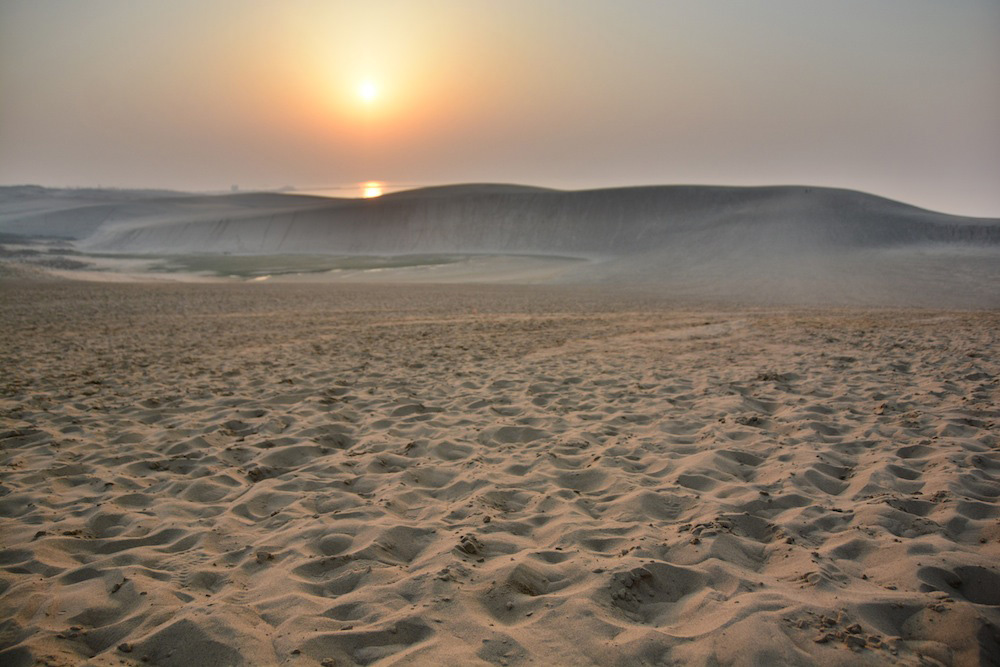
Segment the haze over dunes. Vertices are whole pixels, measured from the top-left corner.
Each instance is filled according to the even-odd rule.
[[[0,192],[0,232],[70,238],[85,252],[155,256],[206,255],[286,256],[295,254],[372,257],[421,256],[420,264],[454,263],[457,256],[475,265],[456,278],[441,272],[335,275],[316,273],[312,278],[450,281],[457,279],[628,285],[657,289],[676,298],[728,300],[744,303],[800,303],[979,307],[1000,305],[1000,220],[949,216],[858,192],[806,187],[730,188],[706,186],[665,186],[568,192],[519,186],[482,184],[420,189],[369,199],[332,199],[273,193],[199,196],[136,192],[65,192],[20,188]],[[523,264],[512,265],[511,271],[475,270],[483,256],[537,256],[530,274],[522,276]],[[550,271],[537,271],[544,257],[552,258]]]

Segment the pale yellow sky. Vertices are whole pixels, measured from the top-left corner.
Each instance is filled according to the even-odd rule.
[[[1000,4],[992,1],[870,0],[770,0],[718,3],[690,2],[481,1],[340,3],[298,0],[0,2],[0,182],[197,189],[346,185],[370,180],[411,184],[494,181],[572,188],[654,183],[815,184],[859,189],[950,212],[1000,217]],[[365,81],[378,93],[367,101],[358,92]]]

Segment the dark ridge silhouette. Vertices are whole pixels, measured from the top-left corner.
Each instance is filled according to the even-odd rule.
[[[562,191],[513,185],[467,184],[399,192],[373,199],[336,199],[275,193],[87,198],[56,196],[46,192],[0,198],[0,232],[76,238],[78,247],[91,252],[158,254],[223,253],[255,255],[322,254],[337,255],[466,254],[571,256],[592,260],[561,270],[554,280],[646,285],[709,298],[724,296],[756,302],[825,301],[912,305],[996,305],[1000,284],[1000,220],[951,216],[856,191],[798,186],[747,187],[653,186],[577,191]]]
[[[691,242],[738,243],[732,250],[765,249],[775,245],[789,249],[826,251],[847,247],[885,247],[921,243],[1000,244],[999,221],[951,216],[852,191],[801,187],[734,188],[693,186],[645,187],[567,192],[506,186],[454,186],[402,192],[376,199],[334,199],[273,194],[247,194],[143,199],[99,207],[104,221],[82,238],[86,247],[115,252],[227,252],[257,254],[327,252],[337,254],[462,253],[502,253],[575,254],[589,256],[629,254]]]

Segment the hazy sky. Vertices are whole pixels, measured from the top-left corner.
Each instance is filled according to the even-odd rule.
[[[375,180],[401,185],[492,181],[571,188],[664,183],[831,185],[859,189],[948,212],[1000,216],[1000,3],[996,0],[523,1],[387,2],[283,0],[0,0],[0,182],[216,190],[230,187],[325,186]]]

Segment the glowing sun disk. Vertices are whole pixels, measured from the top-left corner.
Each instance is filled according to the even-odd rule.
[[[363,197],[366,198],[372,198],[381,196],[383,193],[382,183],[371,181],[370,182],[364,183],[362,187]]]
[[[358,94],[362,100],[368,103],[372,102],[378,97],[378,87],[372,80],[365,80],[358,86]]]

